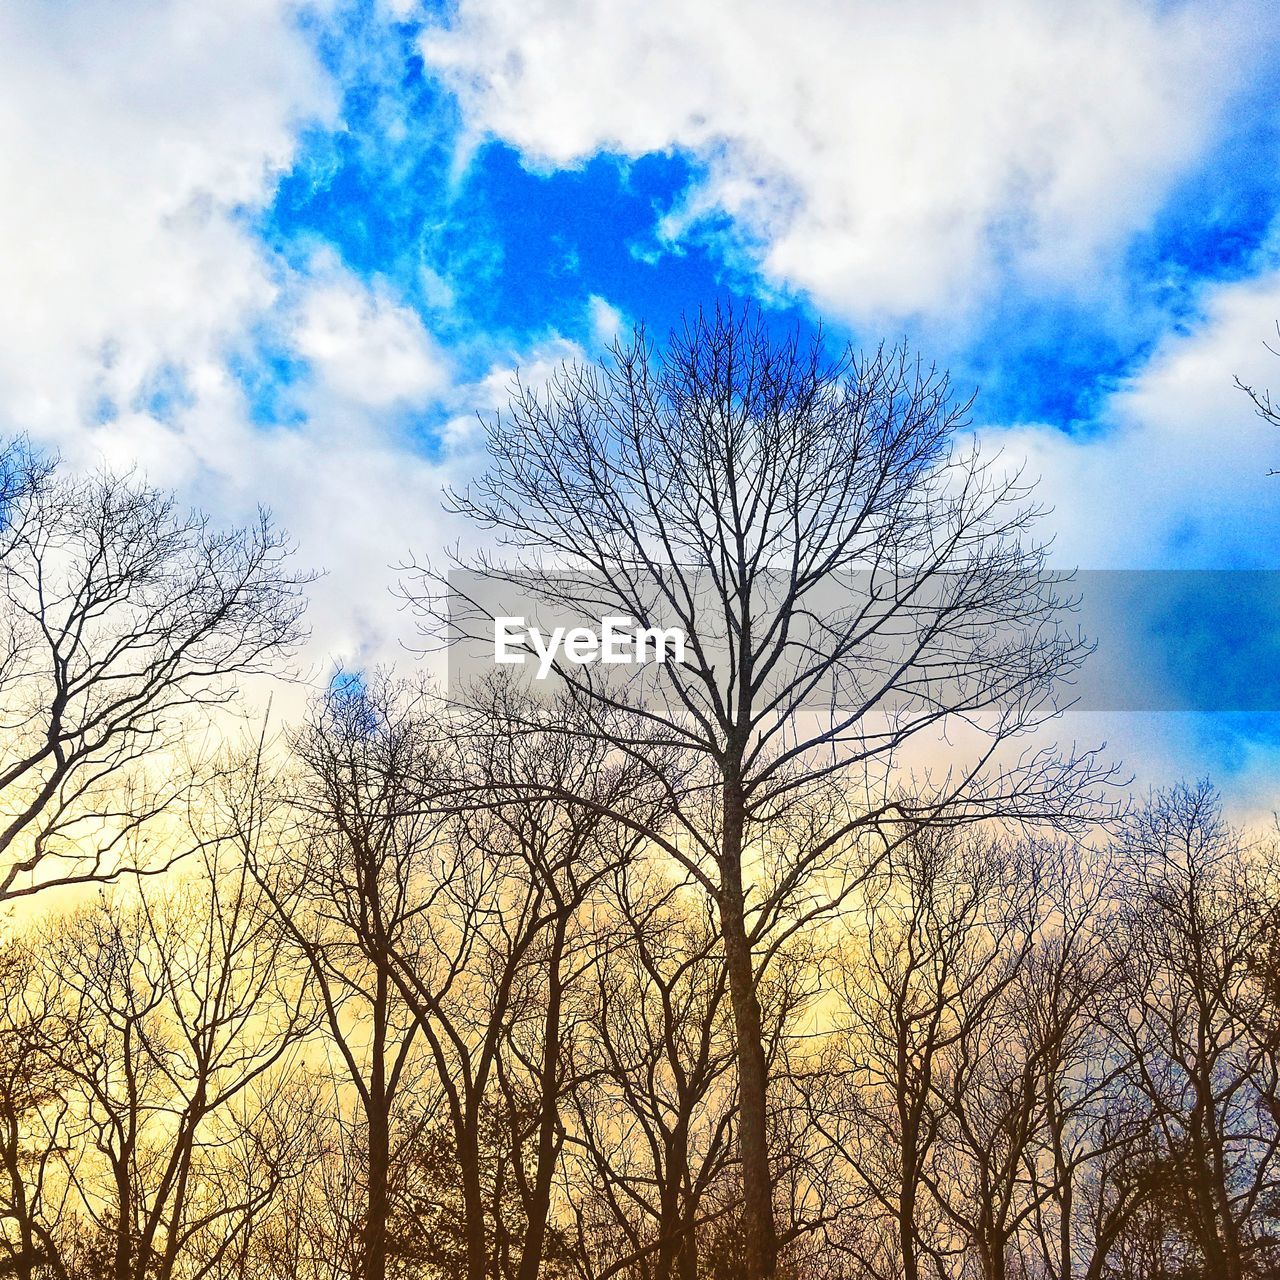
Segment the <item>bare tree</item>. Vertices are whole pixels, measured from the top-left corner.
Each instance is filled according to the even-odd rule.
[[[567,707],[554,708],[536,732],[527,702],[495,686],[487,706],[494,732],[461,736],[453,774],[440,784],[432,805],[451,816],[436,863],[418,868],[414,927],[397,940],[393,958],[397,985],[416,1017],[435,1067],[442,1111],[450,1125],[461,1184],[466,1276],[474,1280],[492,1273],[518,1280],[537,1280],[549,1242],[552,1199],[565,1134],[560,1110],[572,1067],[566,1048],[573,1012],[572,992],[584,980],[602,943],[593,905],[607,876],[636,853],[637,836],[605,813],[648,814],[665,798],[636,785],[635,765],[608,762],[598,740],[562,730]],[[506,1132],[483,1138],[495,1109],[508,1120]],[[510,1222],[507,1183],[517,1190],[518,1221]],[[551,795],[529,785],[533,779],[549,780]],[[591,803],[564,803],[557,795],[580,796]]]
[[[149,859],[141,826],[184,794],[190,775],[186,758],[194,742],[192,714],[228,703],[238,678],[267,669],[298,639],[304,579],[285,568],[288,547],[264,513],[252,527],[217,532],[203,515],[181,511],[173,498],[128,476],[71,474],[12,445],[0,455],[0,878],[0,898],[13,899],[50,885],[109,879]],[[150,778],[139,766],[154,763]]]
[[[24,941],[9,941],[0,952],[0,1164],[3,1168],[0,1197],[0,1219],[13,1225],[0,1240],[0,1272],[28,1280],[42,1273],[67,1280],[60,1227],[67,1206],[69,1183],[60,1176],[69,1139],[70,1079],[48,1056],[47,1045],[65,1040],[71,1032],[60,1014],[56,993],[50,1000],[37,979],[39,961]]]
[[[1204,784],[1163,792],[1130,822],[1121,843],[1129,868],[1122,922],[1128,941],[1121,993],[1111,1011],[1112,1032],[1130,1047],[1134,1085],[1149,1106],[1157,1138],[1152,1202],[1184,1233],[1207,1273],[1235,1280],[1272,1273],[1280,1263],[1274,1227],[1275,1207],[1280,1190],[1280,1110],[1277,1106],[1280,1030],[1268,991],[1264,961],[1275,934],[1277,911],[1273,878],[1274,850],[1252,848],[1224,822],[1216,795]]]
[[[362,1188],[354,1239],[345,1243],[351,1274],[362,1280],[383,1280],[387,1273],[389,1200],[399,1121],[414,1074],[420,1027],[393,979],[393,955],[415,915],[432,910],[433,899],[415,900],[411,895],[423,885],[418,869],[446,851],[436,818],[424,811],[422,779],[433,755],[435,728],[414,692],[383,682],[370,687],[338,681],[292,741],[299,768],[276,779],[266,778],[261,757],[252,765],[236,821],[245,856],[294,949],[304,958],[322,1010],[330,1048],[338,1061],[337,1076],[355,1092],[359,1121],[348,1129],[344,1145],[349,1156],[358,1153]],[[446,853],[441,875],[447,881],[453,869]]]
[[[834,1030],[808,1089],[813,1126],[851,1170],[869,1202],[862,1212],[883,1227],[852,1234],[847,1245],[870,1275],[918,1280],[922,1275],[941,1274],[958,1250],[954,1225],[931,1193],[931,1172],[938,1162],[945,1119],[938,1090],[951,1052],[962,1037],[965,1006],[986,998],[1002,938],[998,923],[1007,899],[1026,901],[1013,870],[1011,853],[985,834],[924,830],[896,850],[893,864],[868,883],[857,919],[858,927],[841,958],[838,1011],[833,1014]]]
[[[700,890],[636,863],[618,868],[609,885],[609,914],[618,924],[609,944],[592,957],[592,984],[583,994],[586,1012],[573,1047],[576,1063],[566,1176],[591,1192],[576,1196],[577,1254],[584,1278],[621,1273],[661,1280],[697,1280],[700,1226],[736,1207],[736,1194],[725,1205],[722,1193],[730,1165],[734,1102],[726,981],[719,935]]]
[[[695,320],[657,355],[642,332],[596,367],[566,366],[544,392],[518,385],[508,412],[487,424],[492,468],[474,487],[452,497],[452,507],[498,535],[511,560],[480,556],[469,566],[507,592],[534,596],[552,609],[626,616],[645,628],[677,626],[687,639],[686,660],[646,668],[621,686],[602,669],[560,662],[557,672],[611,748],[644,764],[658,742],[682,746],[698,766],[671,784],[675,821],[643,832],[695,877],[716,903],[735,1023],[746,1274],[753,1280],[774,1274],[777,1252],[767,1074],[758,992],[758,951],[769,928],[799,929],[853,889],[841,866],[871,864],[924,824],[1000,816],[1056,821],[1079,815],[1104,778],[1091,756],[1065,759],[1048,749],[1009,746],[1054,713],[1054,681],[1076,669],[1087,648],[1058,625],[1065,600],[1028,534],[1033,518],[1020,477],[1004,477],[955,443],[967,407],[952,400],[947,379],[896,350],[828,358],[820,339],[771,338],[758,315],[718,311]],[[772,879],[762,872],[775,831],[818,785],[830,785],[823,820]],[[908,785],[902,768],[908,749],[960,726],[972,750],[949,753],[947,768]],[[448,613],[440,579],[427,572],[407,589],[434,625]],[[456,590],[448,620],[455,632],[485,639],[487,616],[467,612]],[[604,717],[628,710],[624,731]]]
[[[1004,852],[968,944],[971,954],[984,957],[980,974],[956,993],[953,1010],[955,1034],[942,1054],[934,1085],[940,1134],[925,1182],[948,1222],[974,1256],[984,1280],[1001,1280],[1030,1268],[1018,1255],[1040,1244],[1047,1206],[1061,1189],[1059,1161],[1066,1157],[1065,1126],[1074,1103],[1063,1078],[1074,1044],[1079,1000],[1088,998],[1093,988],[1065,985],[1079,973],[1074,963],[1079,942],[1063,930],[1059,912],[1064,882],[1060,847],[1031,842]],[[1070,1222],[1059,1220],[1050,1274],[1069,1276],[1071,1268]],[[1070,912],[1088,902],[1067,903]]]
[[[536,775],[561,778],[563,787],[625,807],[634,769],[603,768],[598,745],[567,733],[505,733],[509,711],[498,689],[490,708],[495,731],[459,737],[424,690],[377,678],[338,680],[292,748],[301,768],[274,786],[282,801],[265,822],[257,800],[244,805],[239,825],[257,875],[297,950],[306,957],[326,1015],[328,1036],[359,1102],[365,1189],[355,1270],[364,1280],[381,1280],[391,1263],[455,1269],[479,1280],[492,1274],[534,1280],[553,1244],[552,1209],[564,1132],[559,1106],[567,1084],[570,995],[600,947],[590,903],[600,883],[634,848],[637,838],[593,809],[530,794],[520,781]]]
[[[287,1086],[289,1056],[306,1029],[304,995],[282,957],[270,918],[259,910],[251,879],[224,847],[206,850],[201,876],[159,898],[105,897],[55,924],[37,946],[43,985],[60,1012],[60,1031],[41,1044],[46,1059],[65,1081],[71,1106],[62,1128],[75,1134],[64,1148],[65,1168],[81,1215],[97,1235],[105,1272],[117,1280],[165,1280],[212,1275],[282,1184],[303,1171],[284,1143],[271,1160],[255,1162],[250,1176],[231,1177],[225,1162],[230,1151],[251,1149],[271,1114],[270,1094]]]

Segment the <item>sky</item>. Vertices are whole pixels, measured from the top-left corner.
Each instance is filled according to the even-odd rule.
[[[322,577],[313,590],[311,661],[357,669],[408,656],[412,625],[393,596],[397,564],[469,536],[441,511],[441,485],[464,482],[485,465],[477,415],[501,406],[514,369],[535,380],[564,360],[589,356],[638,320],[660,335],[686,310],[720,299],[753,300],[780,323],[824,324],[833,342],[906,341],[977,392],[973,424],[982,448],[1028,465],[1057,564],[1085,569],[1280,569],[1280,432],[1259,420],[1234,380],[1280,389],[1280,261],[1280,8],[1262,1],[980,0],[460,0],[453,4],[327,0],[6,0],[0,17],[0,435],[24,433],[78,467],[131,466],[228,522],[268,505]],[[1268,812],[1280,803],[1280,715],[1247,708],[1224,712],[1077,712],[1066,727],[1084,742],[1107,740],[1144,786],[1208,774],[1240,810]],[[1275,611],[1237,608],[1219,579],[1209,629],[1186,645],[1176,627],[1160,630],[1162,668],[1191,685],[1218,663],[1267,668],[1274,646],[1243,643],[1240,629]]]

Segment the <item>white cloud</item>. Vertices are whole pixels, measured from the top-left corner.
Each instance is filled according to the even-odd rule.
[[[629,323],[621,310],[600,295],[591,295],[588,301],[588,318],[593,348],[597,350],[604,350],[610,347],[617,338],[622,337],[625,342],[628,335],[625,331],[629,328]]]
[[[518,378],[526,387],[543,388],[564,365],[587,361],[589,357],[579,344],[559,336],[550,336],[537,343],[527,353],[508,352],[474,383],[455,392],[453,400],[458,411],[442,426],[441,439],[446,453],[458,467],[470,464],[483,466],[484,435],[482,418],[507,407]]]
[[[403,656],[396,642],[412,630],[390,594],[394,561],[412,549],[433,556],[452,535],[439,510],[440,485],[480,466],[476,410],[502,406],[514,364],[535,384],[582,351],[554,335],[460,388],[437,341],[387,287],[367,284],[322,254],[296,274],[271,255],[249,226],[292,161],[305,121],[334,122],[336,94],[282,0],[123,0],[112,6],[53,6],[18,0],[0,8],[0,354],[0,434],[24,429],[74,460],[134,464],[222,518],[244,518],[264,499],[300,543],[300,562],[329,570],[313,591],[314,661],[337,655],[360,665]],[[457,36],[432,38],[429,53],[460,88],[470,118],[546,163],[571,164],[602,144],[628,154],[682,145],[705,157],[709,175],[689,206],[726,208],[759,243],[767,272],[852,310],[932,306],[983,281],[1005,251],[1025,270],[1061,270],[1142,220],[1175,170],[1203,143],[1224,93],[1212,78],[1226,47],[1193,11],[1150,12],[1129,4],[987,6],[960,27],[949,9],[925,32],[926,6],[860,6],[855,40],[843,8],[802,5],[785,24],[756,2],[727,17],[706,6],[686,15],[658,0],[646,8],[464,6]],[[1043,472],[1064,559],[1085,565],[1232,562],[1277,546],[1280,440],[1253,417],[1230,375],[1280,385],[1280,364],[1261,347],[1280,311],[1280,273],[1216,292],[1196,333],[1170,339],[1109,408],[1110,436],[1081,442],[1036,427],[997,433]],[[257,427],[230,364],[263,333],[304,362],[298,427]],[[425,458],[405,431],[407,410],[427,406],[445,420],[440,458]],[[593,296],[587,315],[595,346],[621,319],[609,300]]]
[[[1168,336],[1147,362],[1103,405],[1097,433],[1072,438],[1051,425],[982,429],[984,443],[1001,446],[1011,462],[1026,459],[1029,477],[1041,477],[1035,497],[1052,508],[1038,532],[1054,535],[1053,561],[1060,566],[1087,569],[1280,568],[1280,478],[1266,474],[1280,465],[1280,432],[1258,418],[1233,379],[1280,390],[1280,360],[1266,348],[1280,316],[1280,270],[1270,270],[1256,279],[1217,288],[1208,295],[1203,319],[1190,331]],[[1231,766],[1222,783],[1237,819],[1261,821],[1275,808],[1275,782],[1280,752],[1272,742],[1250,739],[1248,726],[1192,714],[1092,712],[1071,713],[1055,733],[1089,743],[1108,741],[1111,755],[1136,773],[1137,791]]]
[[[266,201],[294,153],[298,124],[331,112],[328,86],[282,0],[230,0],[216,5],[129,0],[110,6],[52,6],[19,0],[0,9],[0,239],[0,295],[8,301],[0,320],[0,377],[5,428],[26,429],[74,447],[77,427],[85,417],[109,418],[136,412],[158,370],[178,371],[196,386],[275,294],[275,271],[241,217]]]
[[[851,318],[970,307],[1003,268],[1068,282],[1125,234],[1145,225],[1170,182],[1208,142],[1234,84],[1245,80],[1251,52],[1265,41],[1263,10],[1249,3],[1158,6],[1131,0],[989,0],[966,6],[939,0],[800,0],[784,6],[765,0],[689,4],[682,0],[462,0],[452,26],[424,36],[423,54],[455,90],[474,132],[506,139],[536,166],[572,166],[601,149],[630,156],[681,148],[703,161],[707,172],[666,226],[674,236],[707,213],[726,212],[768,281],[806,290],[821,304]]]
[[[379,408],[424,401],[441,393],[449,383],[448,364],[415,311],[397,303],[385,288],[370,288],[329,261],[314,262],[290,325],[290,343],[299,355],[309,362],[317,382],[328,393],[352,405]]]
[[[24,430],[77,465],[133,466],[221,520],[244,520],[263,501],[299,544],[299,563],[329,571],[313,590],[311,659],[322,665],[332,655],[372,661],[400,656],[396,639],[408,630],[387,590],[395,578],[390,563],[437,532],[443,465],[426,460],[401,432],[401,414],[448,395],[450,369],[418,317],[381,285],[368,286],[323,253],[296,273],[272,255],[250,225],[294,160],[302,125],[335,122],[337,93],[297,23],[293,0],[124,0],[114,5],[51,6],[19,0],[0,7],[0,292],[0,436]],[[231,367],[263,337],[306,363],[296,393],[304,422],[291,428],[258,426]]]
[[[1084,568],[1280,568],[1280,478],[1266,475],[1280,464],[1280,432],[1258,418],[1249,399],[1233,384],[1236,376],[1255,386],[1280,388],[1280,360],[1266,348],[1280,314],[1280,269],[1251,280],[1219,287],[1206,296],[1203,319],[1190,332],[1168,335],[1145,364],[1101,408],[1100,431],[1073,437],[1053,427],[987,428],[983,436],[1003,446],[1011,458],[1027,458],[1030,475],[1042,477],[1037,496],[1055,509],[1043,524],[1055,533],[1055,559]]]

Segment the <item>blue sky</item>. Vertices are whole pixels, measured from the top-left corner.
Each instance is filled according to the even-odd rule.
[[[642,319],[661,334],[687,308],[722,297],[750,298],[775,315],[862,344],[903,337],[978,391],[977,437],[1043,477],[1044,527],[1061,562],[1088,568],[1280,568],[1280,435],[1258,422],[1232,378],[1280,387],[1280,361],[1265,350],[1280,311],[1280,25],[1267,3],[1016,0],[795,1],[719,0],[467,0],[425,7],[406,0],[121,0],[117,7],[15,0],[0,16],[0,172],[7,176],[0,261],[0,426],[61,450],[73,465],[136,465],[227,520],[265,500],[296,535],[303,558],[328,570],[314,606],[316,658],[361,665],[399,654],[406,622],[390,595],[395,561],[465,535],[440,514],[438,491],[483,466],[473,414],[499,406],[513,368],[538,373],[596,350],[617,328]],[[1080,728],[1112,738],[1145,778],[1210,772],[1250,805],[1269,807],[1280,754],[1275,717],[1181,715],[1082,720]],[[1227,632],[1197,640],[1199,655],[1230,655]],[[1184,645],[1178,680],[1200,678]]]
[[[584,321],[592,296],[605,297],[625,314],[664,331],[691,302],[724,295],[752,298],[788,321],[824,319],[838,338],[865,342],[920,330],[931,340],[929,352],[983,392],[983,413],[1001,421],[1049,421],[1069,429],[1089,430],[1107,393],[1145,360],[1163,335],[1195,324],[1206,286],[1249,278],[1271,261],[1270,240],[1280,201],[1280,114],[1275,109],[1275,82],[1266,75],[1242,76],[1217,139],[1182,168],[1133,234],[1114,246],[1102,294],[1070,287],[1027,288],[1019,279],[1001,280],[982,297],[983,311],[958,336],[908,311],[859,324],[848,315],[829,315],[802,290],[766,286],[738,257],[726,219],[713,217],[674,244],[663,236],[662,222],[706,176],[699,154],[675,146],[629,155],[607,144],[556,168],[501,138],[472,136],[455,94],[422,61],[423,32],[458,21],[457,10],[443,5],[392,23],[375,5],[341,8],[315,30],[324,63],[343,87],[342,129],[312,128],[262,218],[260,232],[280,253],[296,255],[318,242],[334,246],[353,271],[385,279],[460,345],[497,339],[520,350],[550,331],[590,340]]]

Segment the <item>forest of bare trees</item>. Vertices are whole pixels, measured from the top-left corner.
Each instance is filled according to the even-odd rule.
[[[1273,832],[1235,830],[1204,781],[1133,797],[1099,753],[1052,746],[1050,731],[1089,646],[1070,626],[1070,591],[1035,540],[1031,485],[979,455],[946,379],[897,350],[828,358],[821,340],[770,336],[757,315],[714,312],[655,349],[642,333],[594,367],[570,366],[487,424],[491,470],[448,504],[488,533],[488,553],[464,567],[513,592],[684,627],[687,658],[616,681],[590,666],[564,666],[550,695],[491,674],[441,688],[418,672],[345,672],[318,689],[298,722],[266,731],[247,684],[293,669],[308,579],[270,519],[222,531],[133,476],[77,474],[14,443],[0,461],[0,889],[9,904],[0,951],[0,1274],[35,1280],[1118,1280],[1243,1280],[1280,1274],[1280,861]],[[433,564],[404,578],[427,647],[481,634],[485,617]]]

